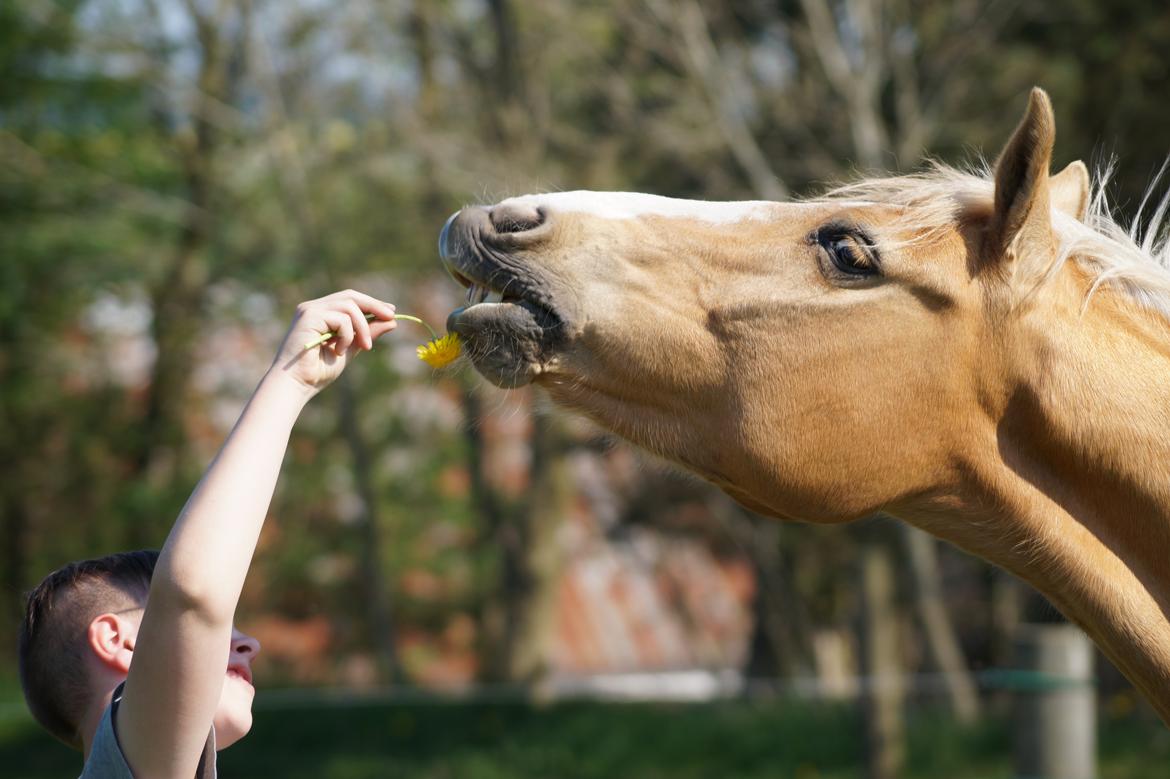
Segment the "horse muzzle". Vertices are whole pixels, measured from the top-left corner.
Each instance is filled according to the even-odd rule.
[[[539,261],[541,249],[546,246],[553,228],[548,214],[539,208],[507,202],[493,207],[469,206],[452,215],[443,227],[438,240],[442,264],[452,278],[467,289],[467,305],[452,312],[447,321],[448,331],[457,333],[466,344],[466,352],[479,373],[500,387],[516,387],[529,383],[546,370],[566,338],[566,314],[547,272]]]

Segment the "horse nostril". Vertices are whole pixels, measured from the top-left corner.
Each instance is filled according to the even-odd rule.
[[[518,233],[528,231],[540,226],[544,221],[544,213],[535,206],[521,203],[513,203],[505,202],[491,208],[490,217],[493,227],[500,233]]]

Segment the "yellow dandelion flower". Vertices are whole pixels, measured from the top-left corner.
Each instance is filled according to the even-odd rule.
[[[436,338],[425,344],[417,347],[418,358],[437,370],[448,365],[459,357],[463,348],[458,335],[454,333],[449,333],[441,337]]]

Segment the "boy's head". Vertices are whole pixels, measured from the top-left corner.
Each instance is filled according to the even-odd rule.
[[[80,724],[93,692],[89,674],[87,631],[91,622],[101,614],[138,609],[144,607],[159,552],[146,550],[114,554],[105,557],[71,563],[48,575],[29,596],[19,638],[19,672],[24,695],[34,717],[57,738],[74,747],[81,747]]]
[[[48,575],[29,596],[19,638],[20,677],[26,701],[35,718],[58,739],[78,749],[82,748],[82,719],[98,696],[108,692],[127,671],[159,552],[146,549],[72,563]],[[233,629],[224,685],[214,720],[217,748],[227,747],[246,734],[252,725],[251,710],[253,695],[251,663],[261,647],[254,638]],[[114,633],[105,629],[113,621],[122,627]],[[111,679],[115,679],[102,691],[101,679]]]

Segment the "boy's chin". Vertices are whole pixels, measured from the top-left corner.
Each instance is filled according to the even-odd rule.
[[[251,728],[252,724],[251,711],[240,713],[234,713],[230,715],[218,714],[215,720],[216,749],[219,750],[227,748],[245,736]]]
[[[226,687],[214,720],[217,750],[226,748],[245,736],[251,730],[253,719],[251,709],[251,699],[252,695],[250,688],[246,696],[242,692],[230,691]]]

